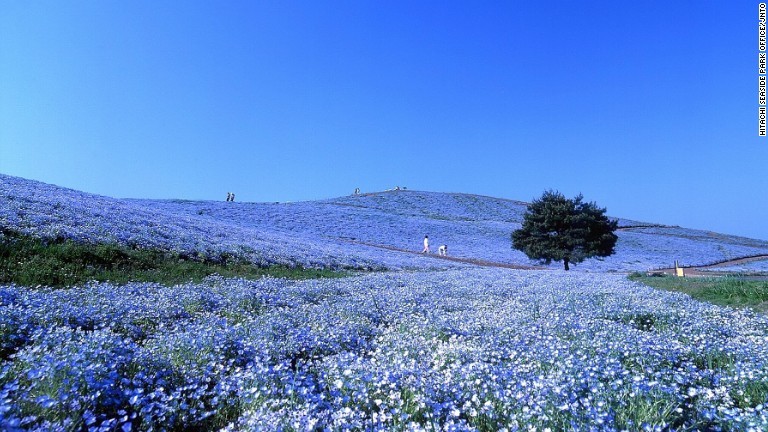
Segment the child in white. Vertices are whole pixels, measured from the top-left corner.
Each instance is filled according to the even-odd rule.
[[[425,236],[423,243],[424,244],[424,248],[422,252],[423,253],[429,253],[429,241],[428,236]]]

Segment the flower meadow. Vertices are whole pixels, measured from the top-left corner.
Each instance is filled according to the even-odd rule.
[[[388,253],[383,255],[379,250],[355,244],[333,242],[269,225],[262,226],[237,224],[224,219],[198,214],[181,215],[153,208],[140,202],[110,198],[0,174],[0,230],[9,229],[44,239],[69,239],[86,243],[113,242],[137,248],[157,248],[197,257],[215,260],[229,256],[236,256],[262,266],[276,265],[299,266],[308,268],[361,269],[445,267],[451,264],[409,254]],[[215,203],[221,205],[238,203]]]
[[[339,279],[295,281],[267,278],[251,281],[211,277],[203,283],[168,287],[152,284],[93,284],[61,290],[0,286],[0,430],[426,430],[481,431],[514,430],[759,430],[768,429],[768,318],[758,314],[700,303],[685,295],[654,290],[617,275],[498,269],[455,269],[443,271],[378,273]]]
[[[434,250],[441,244],[448,244],[450,256],[516,265],[538,265],[521,252],[511,249],[510,233],[520,226],[525,207],[522,202],[473,195],[408,191],[393,191],[317,201],[292,203],[249,203],[214,201],[150,200],[114,199],[0,174],[0,228],[13,229],[42,238],[67,238],[89,243],[112,242],[143,248],[160,248],[211,259],[236,255],[259,265],[277,264],[313,268],[353,269],[442,269],[460,267],[461,263],[418,256],[424,236],[429,234]],[[667,227],[619,219],[621,227],[615,255],[602,259],[591,259],[573,266],[575,271],[639,271],[672,266],[676,260],[686,266],[704,265],[729,259],[768,253],[768,242],[675,227]],[[397,248],[411,253],[393,251],[382,247]],[[561,268],[561,263],[551,263],[550,268]]]
[[[235,256],[263,266],[280,265],[352,270],[351,277],[296,281],[267,277],[249,281],[211,276],[201,282],[169,287],[152,283],[93,283],[65,288],[0,286],[0,431],[179,431],[183,430],[380,431],[609,431],[768,430],[768,318],[760,314],[697,302],[686,295],[650,289],[613,272],[668,266],[676,259],[689,266],[768,252],[768,242],[621,219],[616,255],[602,260],[589,260],[564,273],[555,262],[549,270],[531,271],[485,268],[394,250],[418,251],[426,233],[436,245],[448,243],[450,255],[513,264],[537,264],[510,248],[509,234],[520,225],[525,203],[472,195],[398,191],[299,203],[248,203],[201,201],[113,199],[0,174],[0,232],[18,232],[45,239],[69,239],[88,244],[111,242],[136,248],[157,248],[192,257],[215,260]]]
[[[147,207],[185,217],[201,213],[217,220],[226,220],[240,226],[259,227],[272,227],[306,237],[336,243],[379,245],[420,252],[423,235],[429,235],[434,249],[441,244],[447,244],[451,256],[479,259],[507,264],[540,265],[535,261],[529,260],[522,252],[511,249],[510,233],[519,228],[526,207],[522,202],[471,195],[406,191],[394,191],[360,196],[350,196],[330,200],[294,203],[241,203],[235,206],[214,202],[141,201]],[[593,259],[574,265],[574,270],[593,271],[640,271],[672,266],[677,259],[682,265],[700,265],[768,252],[768,242],[683,228],[658,226],[620,219],[623,229],[616,232],[619,238],[615,254],[603,259]],[[550,268],[562,268],[562,263],[552,263]]]

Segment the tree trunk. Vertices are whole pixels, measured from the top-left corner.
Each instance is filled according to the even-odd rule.
[[[567,258],[565,258],[563,259],[564,263],[564,268],[567,272],[569,269],[569,259]]]

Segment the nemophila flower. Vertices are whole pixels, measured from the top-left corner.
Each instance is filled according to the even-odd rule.
[[[17,430],[457,430],[765,430],[768,426],[768,321],[764,316],[695,302],[685,295],[657,291],[629,282],[620,275],[454,268],[444,271],[380,273],[334,280],[288,281],[271,278],[250,281],[212,277],[201,283],[170,287],[141,283],[94,283],[62,290],[0,286],[0,429]],[[518,222],[520,203],[483,200],[461,195],[409,193],[281,205],[113,200],[4,176],[0,180],[0,222],[46,238],[63,237],[95,242],[108,239],[141,247],[160,247],[212,256],[222,253],[242,254],[255,262],[329,266],[421,268],[454,266],[424,257],[393,254],[361,245],[338,243],[341,236],[407,249],[408,238],[425,230],[464,244],[469,255],[494,260],[510,260],[507,230]],[[711,257],[738,254],[763,246],[733,243],[721,249],[716,241],[683,229],[638,227],[619,235],[625,251],[583,269],[619,269],[654,265],[674,251],[690,248],[692,255]],[[649,246],[649,238],[670,237]]]
[[[48,239],[69,239],[89,243],[114,242],[138,248],[161,248],[185,254],[213,259],[226,255],[242,257],[260,265],[276,264],[309,267],[375,269],[385,267],[423,267],[424,257],[390,252],[383,254],[379,250],[346,242],[329,242],[327,236],[320,235],[315,237],[278,228],[271,223],[259,224],[256,219],[249,223],[238,223],[216,214],[207,214],[203,209],[196,209],[190,214],[178,213],[178,203],[112,199],[0,174],[0,227]],[[202,206],[223,207],[224,203],[202,202]]]
[[[280,264],[292,266],[369,269],[386,268],[399,269],[448,268],[462,266],[459,262],[431,259],[420,255],[396,252],[391,249],[414,250],[426,231],[437,241],[449,245],[453,256],[508,263],[535,264],[521,253],[510,248],[509,234],[520,226],[526,204],[514,201],[467,195],[406,191],[368,196],[344,197],[331,200],[295,203],[233,203],[208,201],[148,200],[118,200],[0,174],[0,226],[44,238],[70,239],[93,243],[109,241],[140,248],[161,248],[185,254],[213,259],[228,255],[242,257],[260,265]],[[618,232],[619,239],[614,256],[592,260],[577,265],[576,270],[601,271],[643,270],[669,266],[675,259],[686,265],[709,263],[742,256],[767,253],[768,246],[765,242],[672,227],[661,227],[620,219],[620,226],[630,227]]]

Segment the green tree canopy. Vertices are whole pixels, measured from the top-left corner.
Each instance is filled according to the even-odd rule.
[[[568,199],[558,191],[545,191],[542,197],[533,201],[529,206],[524,216],[522,227],[512,233],[512,247],[525,253],[529,258],[539,260],[548,264],[554,261],[563,261],[565,270],[569,270],[569,263],[579,263],[588,258],[613,255],[617,237],[614,233],[618,222],[609,220],[605,215],[606,209],[600,208],[593,202],[583,203],[583,196],[579,195],[573,199]]]

